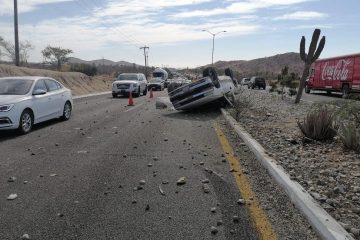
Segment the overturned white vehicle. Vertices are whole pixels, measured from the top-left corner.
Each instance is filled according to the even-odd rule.
[[[203,74],[203,78],[196,81],[179,87],[169,92],[169,97],[171,102],[176,110],[191,110],[216,101],[223,102],[229,102],[231,103],[230,99],[233,99],[235,92],[237,88],[237,83],[234,78],[233,73],[231,69],[225,69],[225,76],[218,76],[214,68],[209,67],[204,70]]]

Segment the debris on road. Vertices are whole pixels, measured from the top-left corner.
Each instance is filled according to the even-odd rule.
[[[206,193],[210,193],[210,186],[209,188],[208,184],[203,184],[202,188],[205,194]]]
[[[8,177],[10,178],[6,181],[11,182],[15,182],[16,181],[16,177]]]
[[[150,209],[150,207],[148,203],[145,208],[145,211],[149,211]]]
[[[186,182],[185,177],[181,177],[181,179],[180,177],[176,183],[178,184],[176,185],[184,185]]]
[[[159,193],[160,191],[161,195],[165,195],[165,193],[162,189],[160,185],[159,186]]]
[[[26,234],[22,235],[21,239],[30,239],[30,238],[29,234]]]
[[[212,226],[211,229],[211,234],[216,235],[218,233],[218,229],[214,226]]]
[[[243,199],[238,199],[237,203],[240,205],[243,205],[247,202]]]
[[[7,198],[7,200],[14,200],[19,196],[16,194],[10,194]]]

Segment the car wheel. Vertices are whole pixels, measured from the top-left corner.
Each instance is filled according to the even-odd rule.
[[[30,132],[32,128],[33,124],[34,121],[32,112],[29,110],[24,110],[20,116],[19,127],[18,131],[19,130],[21,134],[26,134]]]
[[[309,89],[308,85],[305,85],[305,93],[309,94],[310,92],[310,87]]]
[[[144,92],[143,90],[143,95],[146,96],[147,94],[148,88],[146,86]]]
[[[137,92],[135,94],[134,92],[134,97],[139,97],[141,92],[140,91],[140,87],[139,87]]]
[[[70,119],[72,111],[72,107],[70,102],[66,102],[64,106],[62,118],[62,120],[66,121]]]
[[[117,97],[117,94],[113,93],[112,92],[112,97],[115,98]]]

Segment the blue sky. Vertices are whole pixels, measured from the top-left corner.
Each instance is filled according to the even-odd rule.
[[[144,58],[139,48],[145,45],[150,47],[149,54],[150,65],[157,66],[184,67],[195,67],[211,63],[212,35],[201,30],[205,29],[215,33],[224,30],[228,32],[216,35],[214,61],[223,60],[248,60],[288,52],[298,52],[300,37],[305,34],[308,46],[314,28],[318,27],[327,38],[327,42],[321,57],[328,57],[359,52],[360,26],[360,1],[356,0],[227,0],[220,1],[216,0],[18,0],[19,10],[19,29],[20,39],[32,42],[35,48],[30,54],[30,61],[42,61],[41,50],[48,45],[59,46],[74,50],[72,56],[88,60],[104,58],[116,61],[121,60],[143,64]],[[0,36],[13,42],[13,0],[0,0]]]

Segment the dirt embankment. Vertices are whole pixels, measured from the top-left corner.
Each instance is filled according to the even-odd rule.
[[[114,78],[110,76],[100,76],[90,77],[84,74],[76,72],[60,72],[48,70],[40,69],[35,69],[24,67],[19,67],[8,65],[0,64],[0,77],[21,76],[42,76],[54,78],[64,84],[68,88],[72,90],[73,95],[81,95],[98,92],[111,91],[111,84]]]

